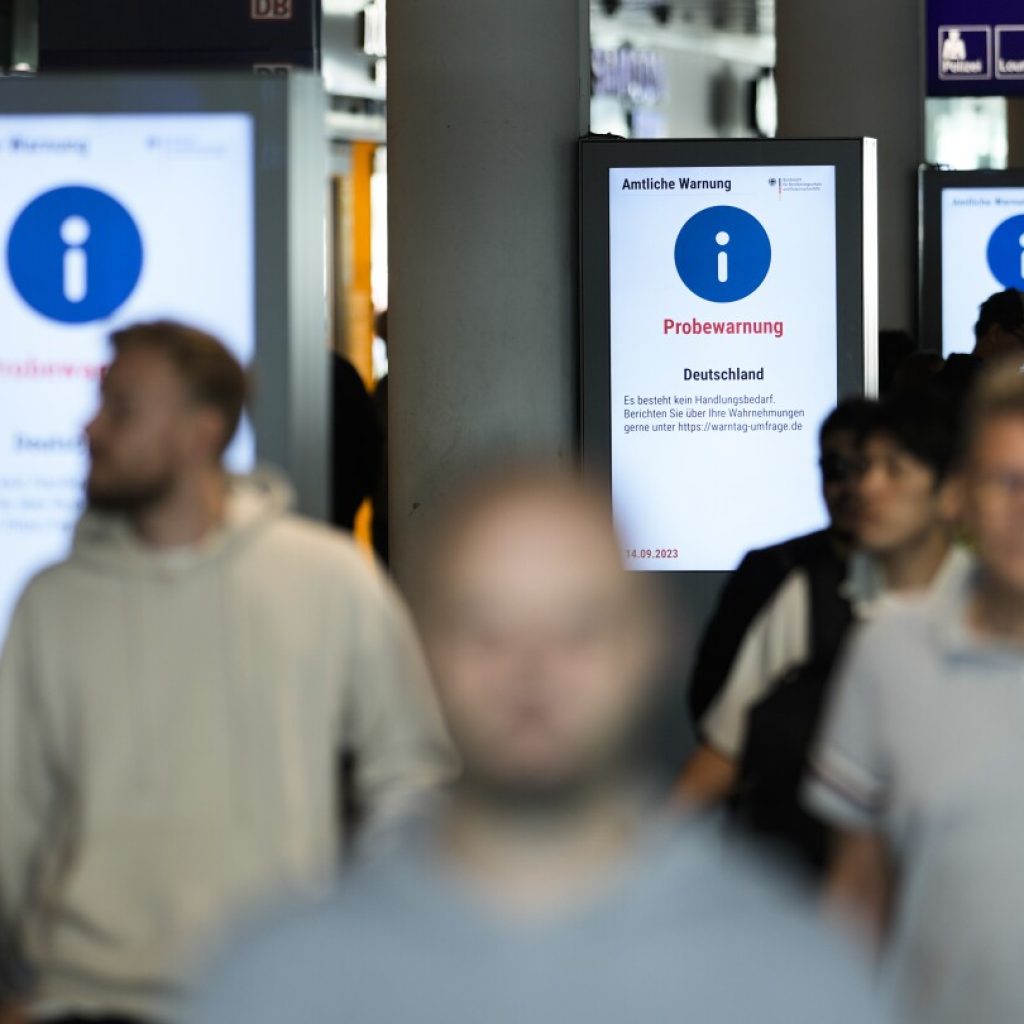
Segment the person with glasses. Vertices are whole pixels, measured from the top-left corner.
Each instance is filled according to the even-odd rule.
[[[968,556],[954,543],[958,517],[957,488],[950,472],[958,435],[957,418],[938,395],[924,391],[901,395],[876,406],[859,439],[859,464],[853,481],[856,551],[850,558],[845,578],[835,577],[831,590],[814,576],[820,567],[795,569],[748,631],[723,689],[701,721],[702,744],[687,767],[679,788],[684,802],[704,804],[760,789],[755,775],[783,758],[798,757],[789,794],[772,798],[798,807],[799,785],[806,750],[781,749],[797,739],[809,746],[831,671],[851,623],[876,617],[890,606],[917,599],[931,589],[942,589],[962,572]],[[826,667],[815,675],[803,705],[788,713],[812,719],[798,730],[779,729],[776,737],[756,736],[750,725],[784,684],[797,682],[794,670],[813,665]],[[809,839],[803,832],[792,839],[815,868],[823,858],[823,835]],[[846,618],[842,608],[826,609],[825,602],[846,602]],[[827,629],[815,624],[827,616]]]
[[[856,639],[837,678],[819,742],[810,757],[811,771],[805,793],[809,807],[840,832],[827,887],[832,906],[845,912],[881,949],[883,964],[903,998],[909,1022],[993,1024],[1019,1019],[1024,1005],[1024,891],[1020,866],[1024,857],[1024,555],[1024,378],[1015,363],[986,370],[968,408],[960,471],[965,526],[973,544],[974,562],[956,583],[918,607],[902,609],[870,625]]]
[[[855,516],[855,484],[858,463],[857,439],[871,414],[874,403],[856,398],[842,401],[823,422],[819,434],[819,465],[821,473],[822,494],[829,521],[824,529],[747,553],[729,579],[703,636],[690,677],[688,697],[692,720],[698,723],[723,686],[737,652],[753,620],[775,594],[785,579],[794,571],[812,565],[828,566],[840,573],[854,542]]]

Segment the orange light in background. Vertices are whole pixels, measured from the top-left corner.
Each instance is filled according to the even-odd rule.
[[[374,386],[372,367],[374,311],[372,301],[371,273],[372,259],[371,181],[376,144],[368,142],[355,142],[351,144],[350,158],[351,168],[348,174],[336,177],[333,182],[335,271],[334,275],[333,330],[335,348],[353,364],[371,393]],[[354,534],[358,543],[368,551],[372,551],[370,502],[364,502],[356,516]]]

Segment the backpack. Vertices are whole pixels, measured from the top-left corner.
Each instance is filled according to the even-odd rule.
[[[802,808],[800,794],[810,748],[815,738],[833,670],[854,617],[849,601],[840,593],[846,566],[834,558],[807,566],[810,604],[810,655],[805,662],[786,671],[749,711],[746,742],[741,755],[737,782],[727,804],[732,818],[743,830],[788,852],[813,873],[820,874],[827,861],[828,830]]]

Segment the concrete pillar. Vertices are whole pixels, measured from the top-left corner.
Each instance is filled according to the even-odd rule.
[[[401,580],[422,535],[423,513],[450,489],[454,475],[470,460],[495,449],[546,454],[570,461],[576,438],[576,141],[589,122],[589,4],[584,0],[392,0],[388,4],[389,357],[390,502],[392,563]]]
[[[917,331],[917,168],[924,158],[924,69],[923,16],[919,0],[859,0],[855,3],[834,3],[821,0],[777,0],[777,78],[779,97],[779,135],[791,137],[873,136],[879,141],[880,323],[883,328]]]

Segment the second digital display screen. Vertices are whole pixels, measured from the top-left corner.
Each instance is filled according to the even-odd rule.
[[[631,569],[718,571],[733,569],[744,552],[824,525],[816,458],[817,430],[837,398],[836,168],[829,166],[613,168],[609,173],[612,494],[616,518]]]
[[[974,326],[978,318],[979,306],[991,294],[1009,288],[1024,289],[1024,188],[966,188],[943,188],[941,205],[942,259],[942,322],[943,354],[969,353],[975,344]]]

